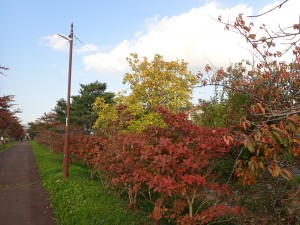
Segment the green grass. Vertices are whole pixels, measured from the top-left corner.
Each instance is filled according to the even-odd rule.
[[[50,196],[51,205],[54,209],[57,224],[62,224],[66,225],[70,224],[74,225],[87,224],[94,224],[98,225],[102,224],[107,225],[127,225],[143,224],[147,223],[146,213],[140,211],[130,212],[126,209],[127,202],[123,199],[115,196],[108,190],[102,187],[100,181],[89,180],[89,169],[79,163],[71,164],[69,170],[69,177],[65,182],[62,178],[62,154],[52,154],[46,147],[38,145],[34,142],[30,142],[42,179],[43,186]]]
[[[0,144],[0,152],[1,152],[16,144],[17,143],[19,142],[11,142],[4,144],[5,145]]]

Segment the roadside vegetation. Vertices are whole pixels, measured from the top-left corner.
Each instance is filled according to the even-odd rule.
[[[15,140],[19,140],[20,137],[25,137],[25,132],[22,125],[21,124],[19,119],[16,115],[22,111],[19,109],[15,109],[14,98],[16,97],[13,95],[3,95],[5,96],[0,96],[0,136],[1,138],[0,143],[1,145],[3,141],[8,142]]]
[[[83,164],[79,162],[70,164],[70,176],[68,180],[64,181],[62,179],[62,154],[53,154],[47,147],[39,145],[36,142],[32,141],[30,143],[35,157],[42,180],[43,188],[49,193],[50,201],[55,213],[56,221],[58,225],[89,224],[133,225],[138,224],[146,224],[147,218],[146,213],[138,212],[131,212],[126,209],[126,201],[105,188],[103,188],[99,181],[89,179],[89,169]]]
[[[0,152],[1,152],[16,144],[17,143],[19,142],[10,142],[5,144],[0,144]]]
[[[0,144],[3,144],[4,141],[9,142],[13,140],[19,140],[20,137],[24,137],[25,136],[25,132],[22,125],[21,124],[19,118],[15,115],[22,112],[21,111],[21,110],[15,108],[14,100],[15,96],[13,95],[2,95],[4,96],[0,96],[0,138],[1,136]],[[6,71],[10,69],[8,68],[0,65],[0,77],[4,76],[5,77],[6,76],[3,71]],[[0,149],[1,151],[1,147],[0,145]]]
[[[71,119],[71,136],[70,151],[71,159],[70,178],[62,182],[61,165],[61,157],[56,166],[48,166],[51,179],[45,186],[64,191],[58,195],[59,204],[53,203],[54,208],[67,214],[78,213],[78,221],[93,218],[97,213],[90,214],[89,210],[77,211],[71,208],[76,205],[72,200],[78,198],[82,202],[89,198],[78,193],[92,193],[96,198],[95,202],[89,203],[84,207],[105,207],[105,202],[101,196],[102,191],[113,196],[121,196],[120,200],[121,208],[132,210],[133,215],[140,211],[155,224],[177,224],[181,225],[208,224],[259,224],[294,225],[300,223],[300,187],[299,183],[300,169],[300,98],[299,90],[300,56],[299,36],[300,24],[295,24],[277,31],[269,30],[265,24],[255,26],[250,18],[245,18],[240,14],[232,24],[223,21],[221,15],[217,20],[228,30],[238,34],[248,42],[251,49],[251,60],[241,60],[225,69],[207,65],[200,73],[194,74],[188,70],[188,63],[183,60],[166,61],[161,55],[157,54],[151,60],[133,53],[127,58],[131,71],[124,75],[123,83],[129,85],[129,90],[115,95],[106,91],[106,85],[98,82],[87,85],[81,85],[80,95],[72,97],[72,106],[74,120]],[[61,156],[63,150],[65,126],[62,122],[65,117],[65,101],[61,98],[52,112],[46,114],[34,123],[30,124],[29,133],[38,143],[49,147],[49,158]],[[215,88],[215,95],[209,100],[199,99],[199,105],[192,105],[192,93],[195,88],[201,89],[208,86]],[[81,190],[79,183],[85,184],[94,190]],[[132,220],[119,218],[122,225]],[[76,194],[71,198],[64,199],[70,192]],[[63,202],[67,202],[69,206],[62,207]],[[284,39],[285,45],[280,45]],[[107,205],[109,212],[111,206]]]

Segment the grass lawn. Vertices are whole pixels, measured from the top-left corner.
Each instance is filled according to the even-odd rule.
[[[102,187],[100,181],[89,180],[89,170],[83,165],[79,163],[71,164],[69,170],[69,178],[65,182],[62,178],[62,154],[53,154],[46,147],[38,145],[33,141],[30,142],[42,179],[42,183],[45,190],[49,193],[51,205],[54,209],[57,224],[72,225],[76,224],[115,225],[119,224],[122,225],[147,224],[147,218],[145,213],[139,211],[129,212],[126,208],[127,200],[118,197],[108,190]]]

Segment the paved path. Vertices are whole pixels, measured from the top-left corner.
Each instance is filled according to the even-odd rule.
[[[36,165],[29,143],[25,141],[11,147],[3,152],[0,153],[0,224],[7,225],[54,225],[54,216],[53,212],[49,207],[49,203],[47,200],[47,195],[41,186],[39,174]]]

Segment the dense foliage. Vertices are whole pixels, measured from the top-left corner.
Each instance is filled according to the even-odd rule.
[[[231,191],[229,186],[219,181],[219,172],[214,168],[226,157],[231,145],[235,145],[230,137],[228,130],[221,128],[212,129],[193,125],[185,113],[173,114],[167,110],[161,109],[157,111],[162,117],[166,125],[162,128],[154,126],[146,128],[143,133],[128,133],[116,132],[109,135],[104,132],[92,137],[85,137],[75,138],[72,147],[72,154],[78,159],[82,160],[92,168],[93,172],[98,171],[100,178],[106,186],[113,186],[120,192],[126,191],[129,199],[129,207],[134,209],[138,197],[143,196],[153,204],[153,211],[150,216],[156,222],[163,218],[173,221],[179,224],[216,222],[225,218],[228,220],[233,219],[243,210],[234,204],[234,200],[229,204],[231,197]]]
[[[19,138],[24,136],[25,134],[23,127],[20,122],[20,121],[16,115],[16,114],[20,112],[20,110],[18,109],[13,109],[14,103],[13,105],[14,100],[14,96],[12,95],[8,95],[0,97],[0,136],[6,139],[14,139],[18,140]]]
[[[243,177],[243,184],[251,184],[256,181],[262,170],[268,169],[271,174],[276,177],[280,175],[287,179],[292,180],[293,176],[290,170],[294,163],[299,163],[299,146],[300,142],[299,137],[300,132],[299,127],[300,123],[299,112],[299,96],[300,48],[295,41],[284,51],[280,51],[276,48],[276,43],[283,37],[297,36],[299,32],[290,32],[286,29],[281,30],[277,33],[268,31],[266,26],[262,25],[260,29],[264,33],[256,32],[253,22],[246,22],[242,15],[238,15],[234,24],[225,24],[226,28],[236,32],[243,36],[251,45],[253,49],[255,57],[255,62],[245,61],[230,66],[227,70],[221,69],[214,70],[207,64],[206,71],[209,76],[205,77],[201,74],[198,76],[202,78],[202,85],[212,85],[221,86],[227,97],[226,104],[226,116],[227,124],[239,129],[243,140],[243,146],[240,151],[240,155],[244,155],[245,150],[248,157],[246,160],[238,159],[237,164],[236,175]],[[278,59],[289,54],[292,59],[289,63]],[[295,24],[291,29],[299,30],[299,25]]]
[[[71,113],[70,118],[70,123],[73,125],[77,125],[82,127],[84,131],[88,134],[92,131],[92,127],[95,122],[97,118],[97,112],[94,111],[93,108],[94,103],[97,97],[99,98],[103,98],[105,102],[111,104],[113,101],[114,93],[110,92],[106,92],[106,84],[96,81],[89,84],[83,85],[85,84],[80,84],[79,95],[71,96],[72,101],[70,107],[71,108],[70,113]],[[57,101],[57,104],[54,109],[54,112],[56,112],[56,119],[62,123],[65,123],[66,113],[66,99],[61,99]]]
[[[187,69],[187,63],[183,61],[165,61],[161,55],[156,54],[151,62],[145,56],[142,61],[139,59],[137,54],[131,54],[131,57],[127,59],[132,71],[133,72],[125,74],[123,81],[124,84],[129,84],[130,90],[128,95],[125,93],[120,94],[115,100],[115,104],[109,104],[101,98],[97,99],[94,105],[95,108],[98,112],[98,118],[94,127],[97,128],[109,125],[119,117],[127,117],[126,124],[124,124],[123,130],[139,132],[143,131],[147,126],[152,125],[163,126],[163,122],[160,116],[156,113],[155,109],[158,107],[163,107],[173,112],[181,112],[186,110],[192,106],[191,100],[192,98],[192,89],[195,85],[198,79]]]
[[[73,97],[75,116],[89,123],[86,129],[93,123],[94,135],[85,135],[73,128],[71,139],[71,149],[72,159],[83,161],[91,170],[91,177],[99,177],[104,187],[111,187],[122,197],[125,192],[129,202],[128,207],[133,210],[139,206],[138,201],[150,205],[149,216],[154,223],[197,224],[227,223],[252,224],[260,222],[267,224],[281,223],[294,224],[299,221],[299,179],[300,133],[299,100],[300,48],[296,41],[292,41],[286,51],[276,49],[276,41],[283,37],[298,37],[299,23],[289,28],[298,32],[281,29],[277,32],[270,32],[264,24],[257,29],[264,33],[256,32],[254,23],[245,21],[241,14],[233,24],[224,23],[225,29],[233,31],[244,37],[253,49],[254,61],[245,60],[234,64],[226,69],[216,69],[209,65],[205,66],[206,76],[201,73],[194,75],[187,70],[187,63],[178,60],[167,62],[159,55],[155,55],[151,62],[145,57],[141,61],[135,53],[127,59],[132,71],[124,76],[123,82],[130,85],[130,92],[120,94],[111,102],[113,95],[103,96],[104,92],[98,93],[88,100],[84,97],[83,90],[89,92],[89,86],[82,86],[81,96]],[[65,103],[61,100],[56,107],[56,115],[46,115],[35,126],[35,132],[41,143],[50,145],[53,150],[62,148],[62,126],[57,115],[63,115]],[[199,81],[200,87],[210,85],[215,86],[216,96],[210,101],[201,100],[198,106],[192,107],[191,100],[192,90]],[[278,60],[284,55],[289,54],[293,60]],[[87,112],[81,102],[89,102]],[[96,119],[90,121],[89,117],[96,115]],[[80,114],[82,109],[87,114]],[[223,23],[220,16],[219,21]]]

